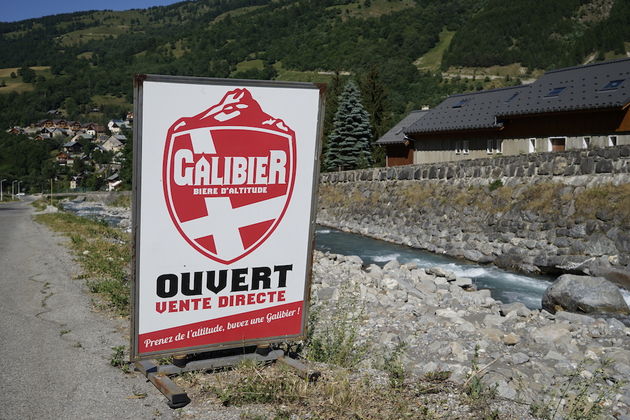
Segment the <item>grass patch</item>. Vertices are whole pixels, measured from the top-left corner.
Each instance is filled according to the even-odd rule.
[[[124,97],[119,97],[111,95],[94,95],[91,99],[95,104],[99,106],[108,105],[130,105],[125,99]]]
[[[531,414],[541,419],[550,420],[556,419],[577,420],[592,420],[604,418],[612,418],[610,407],[612,398],[618,393],[624,382],[609,382],[609,376],[606,372],[612,361],[604,361],[591,372],[596,362],[585,358],[573,371],[568,373],[565,383],[550,390],[542,400],[531,405]]]
[[[303,71],[284,69],[281,62],[276,62],[273,66],[278,73],[276,80],[289,81],[309,82],[316,83],[328,83],[332,80],[333,72]]]
[[[31,205],[38,211],[42,211],[46,209],[48,205],[52,205],[56,206],[57,205],[59,201],[54,199],[53,199],[52,203],[49,199],[43,199],[43,198],[32,202]]]
[[[210,24],[210,25],[214,23],[218,22],[226,18],[227,16],[234,17],[246,14],[252,11],[256,10],[260,8],[265,7],[263,4],[258,6],[249,6],[243,7],[225,12],[215,18]]]
[[[401,0],[397,1],[385,0],[371,0],[368,2],[364,1],[354,2],[348,4],[328,7],[328,9],[335,9],[340,10],[342,18],[344,20],[349,17],[364,18],[362,19],[374,18],[410,8],[416,7],[416,3],[412,0]],[[366,3],[370,5],[366,7]]]
[[[110,359],[110,364],[111,366],[120,368],[124,373],[129,373],[132,371],[125,355],[125,346],[116,346],[112,348],[112,353]]]
[[[115,38],[122,34],[130,31],[131,27],[129,25],[117,24],[112,25],[104,25],[94,26],[66,33],[56,38],[62,46],[71,46],[80,44],[95,40],[101,40],[109,38],[110,36]]]
[[[562,184],[550,182],[545,182],[534,185],[525,190],[519,199],[523,204],[523,208],[540,214],[546,214],[555,215],[559,213],[558,201],[560,190],[565,187]]]
[[[243,61],[241,62],[236,65],[236,72],[234,73],[238,72],[245,71],[253,69],[261,70],[264,68],[264,64],[263,60],[259,59],[254,59],[256,60],[249,60]]]
[[[434,185],[430,183],[410,183],[400,188],[400,195],[403,205],[407,207],[414,206],[421,206],[429,200],[436,196],[437,191]]]
[[[131,208],[131,198],[132,200],[131,194],[119,194],[111,203],[110,205],[114,207]]]
[[[90,220],[67,213],[60,212],[47,214],[36,215],[35,220],[48,226],[54,231],[62,233],[70,238],[69,246],[76,253],[83,270],[82,277],[88,279],[87,283],[91,292],[96,293],[103,297],[106,302],[105,306],[119,314],[125,316],[129,315],[129,308],[130,290],[128,281],[129,275],[129,264],[131,257],[131,239],[129,234],[108,226],[104,223]]]
[[[621,221],[621,225],[630,226],[630,184],[615,185],[609,184],[587,189],[578,194],[575,199],[576,209],[576,214],[587,219],[595,219],[597,216],[604,217],[616,218]]]
[[[5,82],[6,86],[0,88],[0,94],[13,92],[20,93],[34,90],[34,85],[30,83],[24,83],[20,75],[15,78],[11,78],[11,73],[15,73],[17,75],[18,68],[13,67],[11,68],[4,68],[0,69],[0,79]],[[50,66],[33,66],[32,68],[37,76],[42,76],[46,78],[51,78]]]
[[[313,361],[328,363],[347,368],[353,368],[364,360],[369,350],[366,344],[359,341],[359,329],[364,317],[364,309],[361,305],[356,294],[352,294],[349,290],[342,290],[341,294],[334,307],[329,318],[323,319],[318,307],[312,305],[309,322],[309,336],[306,341],[306,358]]]
[[[78,54],[77,57],[79,59],[84,59],[89,60],[93,57],[94,53],[92,51],[89,51]]]
[[[226,406],[250,406],[254,404],[262,405],[272,413],[260,413],[258,409],[254,418],[267,418],[360,419],[419,419],[430,418],[427,406],[418,399],[415,387],[392,389],[386,384],[379,384],[370,377],[350,374],[347,370],[334,368],[324,368],[322,377],[316,382],[312,383],[300,378],[281,364],[267,366],[250,361],[246,361],[232,371],[188,378],[181,376],[175,379],[177,383],[187,388],[194,385],[199,391],[200,397],[212,398]]]
[[[424,70],[436,71],[439,70],[441,65],[443,56],[451,42],[455,34],[455,31],[448,31],[445,27],[439,35],[439,41],[434,47],[421,57],[414,63],[419,69]]]

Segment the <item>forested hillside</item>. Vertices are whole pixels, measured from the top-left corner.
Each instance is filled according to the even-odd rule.
[[[59,110],[64,118],[103,123],[106,119],[119,117],[132,108],[132,80],[134,73],[145,73],[326,82],[329,86],[325,128],[329,132],[337,101],[347,79],[355,79],[370,117],[374,140],[410,110],[437,104],[448,94],[520,83],[520,78],[534,78],[541,70],[624,56],[630,48],[630,0],[561,0],[540,2],[531,0],[328,0],[196,0],[142,10],[81,12],[0,24],[0,129],[24,125],[49,115],[48,110]],[[497,65],[512,65],[496,71],[487,68]],[[460,77],[467,70],[473,76]]]
[[[586,60],[601,59],[618,55],[625,55],[630,39],[630,0],[558,0],[550,1],[522,0],[506,2],[501,0],[488,0],[486,5],[469,19],[455,35],[448,51],[445,56],[445,66],[452,65],[478,67],[508,64],[518,62],[531,69],[539,68],[546,69],[570,66],[582,63]]]

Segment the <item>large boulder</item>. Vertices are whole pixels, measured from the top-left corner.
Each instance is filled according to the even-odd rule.
[[[553,314],[558,310],[563,310],[571,312],[586,313],[599,313],[604,312],[622,314],[630,314],[630,309],[624,299],[618,287],[602,277],[581,276],[568,274],[564,274],[559,277],[545,292],[542,299],[542,307]]]

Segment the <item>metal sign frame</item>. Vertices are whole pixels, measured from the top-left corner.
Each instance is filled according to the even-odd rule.
[[[265,345],[290,340],[298,340],[306,338],[310,299],[315,227],[318,192],[325,98],[325,85],[299,82],[266,81],[191,77],[183,76],[148,75],[135,75],[134,83],[133,163],[132,202],[132,230],[133,244],[131,266],[132,270],[131,281],[132,306],[131,311],[130,357],[134,361],[172,355],[179,355],[198,352],[255,345]],[[143,128],[144,82],[158,82],[201,85],[217,85],[235,88],[260,87],[273,87],[295,89],[313,89],[319,91],[316,127],[316,133],[311,192],[311,205],[308,230],[308,241],[305,265],[306,269],[304,282],[302,319],[300,333],[296,334],[200,345],[169,350],[139,353],[138,347],[139,323],[139,289],[140,251],[142,244],[140,240],[141,215],[142,169]]]

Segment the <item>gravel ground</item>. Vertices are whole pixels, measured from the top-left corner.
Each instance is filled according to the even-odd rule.
[[[0,259],[2,290],[0,297],[0,355],[0,419],[171,419],[173,414],[166,404],[163,396],[139,374],[124,374],[109,364],[113,346],[127,345],[128,339],[124,331],[128,321],[110,318],[96,312],[83,282],[75,279],[79,269],[62,243],[67,240],[52,233],[45,227],[32,221],[33,207],[27,202],[0,204]]]

